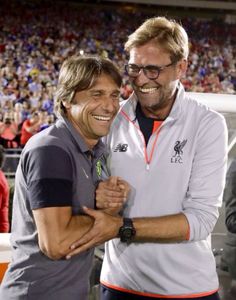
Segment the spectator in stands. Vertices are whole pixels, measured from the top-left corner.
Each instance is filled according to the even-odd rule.
[[[14,106],[13,117],[13,119],[15,123],[17,126],[17,132],[16,136],[14,140],[17,143],[17,147],[20,147],[20,142],[21,132],[23,121],[23,117],[22,113],[23,107],[21,103],[20,102],[16,102]]]
[[[8,182],[2,170],[2,168],[4,160],[4,149],[2,145],[0,145],[0,233],[8,233],[9,231],[9,187]]]
[[[119,108],[119,101],[121,78],[119,71],[110,60],[97,57],[80,57],[76,56],[68,59],[64,62],[61,69],[56,97],[56,110],[59,114],[59,118],[56,124],[32,137],[23,150],[21,157],[21,163],[18,167],[15,180],[15,191],[13,203],[13,217],[11,237],[13,259],[8,268],[0,287],[0,299],[9,300],[7,299],[52,300],[66,299],[73,300],[88,300],[90,270],[92,266],[93,256],[93,251],[91,250],[70,260],[64,259],[72,242],[84,235],[92,227],[93,219],[83,214],[83,206],[94,207],[94,195],[96,187],[101,177],[105,149],[103,143],[98,139],[108,133],[111,124]],[[127,184],[117,178],[107,179],[108,184],[115,185],[118,198],[122,201],[127,191]],[[106,226],[108,218],[115,218],[100,210],[100,216]]]
[[[55,115],[53,114],[47,114],[47,112],[43,112],[46,113],[44,120],[41,125],[40,127],[40,131],[41,131],[47,128],[53,124],[55,123]]]
[[[18,147],[18,145],[15,139],[18,133],[18,127],[16,123],[14,122],[13,117],[11,112],[8,112],[4,114],[4,118],[3,122],[0,122],[0,143],[6,148],[14,148]]]
[[[42,109],[47,111],[49,114],[53,113],[53,107],[54,105],[53,100],[54,99],[50,98],[49,93],[45,91],[45,92],[42,93],[41,107]]]
[[[30,119],[25,120],[23,123],[21,130],[20,144],[22,148],[23,148],[29,139],[40,130],[40,127],[43,121],[42,120],[40,117],[38,112],[33,112],[29,118]]]
[[[23,118],[22,113],[23,107],[21,103],[17,102],[16,104],[15,102],[13,116],[14,120],[18,127],[19,126],[22,124]]]
[[[27,120],[30,116],[32,112],[32,109],[30,101],[28,98],[28,93],[26,98],[22,98],[24,99],[22,103],[22,112],[21,110],[22,116],[22,121],[23,121]]]

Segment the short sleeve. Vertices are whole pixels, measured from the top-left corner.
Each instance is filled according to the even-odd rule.
[[[27,193],[31,208],[32,209],[36,209],[46,207],[50,207],[71,206],[72,202],[73,182],[73,168],[71,159],[69,153],[57,146],[47,146],[32,149],[25,154],[22,160],[22,169],[26,180],[27,188]]]

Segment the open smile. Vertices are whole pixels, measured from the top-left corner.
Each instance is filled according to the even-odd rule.
[[[140,92],[147,94],[152,94],[156,92],[159,88],[160,87],[145,88],[140,87],[138,88]]]
[[[92,115],[93,117],[94,118],[99,121],[107,121],[107,122],[111,120],[113,118],[109,116],[94,115]]]

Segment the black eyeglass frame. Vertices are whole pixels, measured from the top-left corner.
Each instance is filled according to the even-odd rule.
[[[125,70],[129,77],[133,78],[137,78],[140,74],[140,72],[142,69],[145,75],[148,79],[153,80],[157,79],[162,71],[167,68],[177,63],[175,61],[163,66],[151,65],[141,66],[134,64],[125,64]],[[130,74],[128,70],[129,66],[133,66],[137,68],[138,70],[137,75],[134,76]],[[157,72],[156,76],[148,76],[147,72],[148,72],[147,68],[151,68],[150,67],[156,70]]]

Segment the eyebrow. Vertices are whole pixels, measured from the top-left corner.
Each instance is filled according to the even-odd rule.
[[[153,67],[157,69],[162,69],[163,67],[167,67],[165,66],[167,65],[159,65],[161,66],[152,64],[145,65],[141,65],[132,63],[128,63],[128,65],[134,66],[140,68],[140,67],[143,68],[149,67]],[[172,64],[172,63],[168,64],[167,66]]]
[[[93,88],[89,90],[90,93],[97,92],[103,93],[106,92],[104,89],[93,89]],[[110,92],[115,92],[120,93],[120,89],[118,88],[113,90]]]

